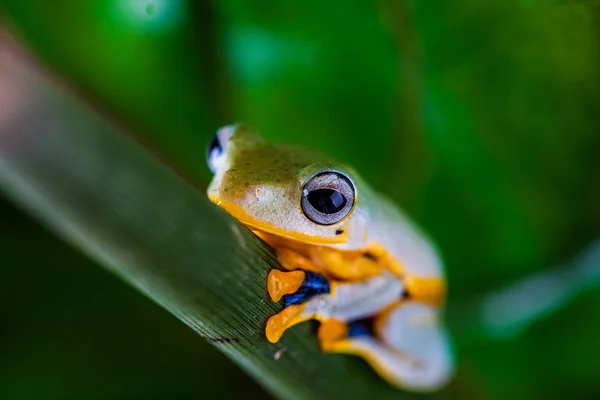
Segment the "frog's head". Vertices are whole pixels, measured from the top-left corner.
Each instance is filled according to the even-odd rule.
[[[357,188],[348,168],[326,161],[322,156],[302,148],[279,144],[268,143],[258,133],[243,125],[230,125],[218,130],[208,148],[208,165],[215,175],[208,188],[208,195],[211,200],[253,230],[261,231],[290,239],[316,244],[348,243],[351,238],[356,239],[364,236],[363,218],[357,210]]]

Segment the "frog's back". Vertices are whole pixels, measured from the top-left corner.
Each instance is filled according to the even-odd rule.
[[[362,209],[368,221],[367,226],[366,247],[380,245],[388,251],[390,255],[400,263],[404,272],[408,275],[424,278],[443,278],[444,273],[442,263],[433,243],[423,231],[393,202],[381,195],[375,193],[371,188],[362,184],[362,191],[359,200],[360,204],[367,204]]]

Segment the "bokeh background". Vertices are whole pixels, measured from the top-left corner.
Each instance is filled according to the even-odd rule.
[[[600,234],[600,134],[596,118],[600,108],[600,4],[596,1],[509,0],[500,2],[388,1],[359,2],[126,0],[51,1],[0,0],[2,34],[14,36],[56,80],[64,82],[87,103],[130,132],[196,184],[205,188],[210,178],[204,159],[205,147],[218,126],[241,120],[257,128],[269,139],[305,145],[353,165],[377,189],[394,199],[428,231],[445,257],[450,287],[449,323],[454,332],[460,363],[458,380],[441,395],[448,398],[578,398],[600,396],[600,290],[593,288],[573,294],[555,310],[517,334],[494,335],[480,325],[470,306],[499,288],[567,263]],[[53,236],[4,199],[0,204],[0,254],[3,276],[0,286],[0,398],[145,398],[268,395],[227,359],[172,316]]]

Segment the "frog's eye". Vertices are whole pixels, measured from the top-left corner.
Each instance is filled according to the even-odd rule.
[[[319,173],[310,179],[303,188],[301,204],[304,214],[311,220],[322,225],[329,225],[334,224],[344,219],[350,213],[353,208],[355,199],[355,189],[353,184],[349,177],[339,172],[333,171],[329,171]]]
[[[226,126],[218,130],[212,139],[208,146],[207,151],[207,163],[212,172],[215,173],[220,167],[223,163],[225,158],[225,153],[229,140],[232,135],[234,130],[234,126]]]

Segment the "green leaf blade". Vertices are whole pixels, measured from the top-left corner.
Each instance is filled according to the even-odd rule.
[[[6,73],[0,80],[0,87],[21,93],[15,112],[0,115],[0,187],[6,195],[30,211],[49,228],[172,313],[216,346],[276,395],[282,398],[313,399],[339,397],[350,399],[375,396],[379,398],[400,398],[403,394],[379,378],[359,358],[322,354],[318,348],[314,332],[307,323],[289,331],[278,345],[269,344],[263,334],[266,319],[282,307],[269,301],[265,288],[266,274],[276,263],[273,253],[248,230],[209,202],[207,198],[109,124],[39,77],[24,61],[22,56],[16,56],[4,45],[0,55],[0,64]]]

